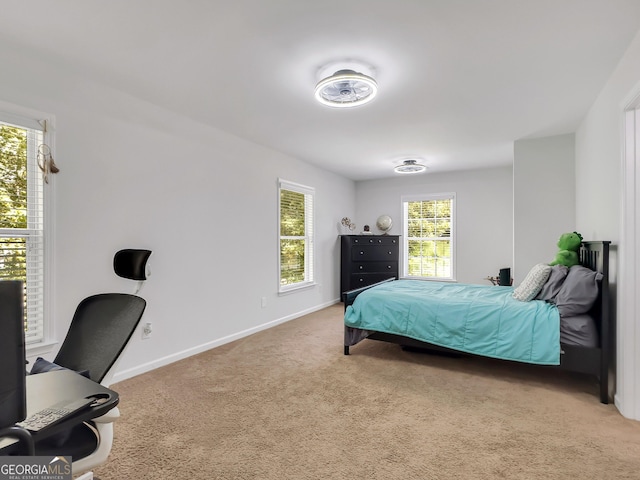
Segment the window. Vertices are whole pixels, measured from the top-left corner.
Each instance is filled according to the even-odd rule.
[[[45,134],[39,122],[34,119],[24,119],[0,113],[0,279],[23,280],[25,287],[25,339],[27,344],[34,344],[44,340],[45,262],[45,196],[43,175],[38,166],[38,152],[45,140]]]
[[[279,292],[282,293],[314,284],[313,208],[315,189],[283,180],[279,180]]]
[[[418,197],[403,197],[403,238],[404,244],[403,255],[404,276],[411,277],[429,278],[441,280],[454,280],[454,206],[455,194],[443,194]]]

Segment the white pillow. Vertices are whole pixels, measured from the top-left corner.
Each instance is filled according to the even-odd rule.
[[[549,277],[552,270],[551,265],[539,263],[533,267],[522,282],[513,292],[513,297],[516,299],[524,302],[533,300],[540,291]]]

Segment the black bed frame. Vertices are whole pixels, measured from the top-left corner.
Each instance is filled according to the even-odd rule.
[[[598,378],[600,401],[604,404],[609,403],[609,372],[611,353],[611,342],[612,328],[609,283],[609,255],[610,241],[592,241],[583,242],[579,253],[581,265],[602,273],[599,296],[590,312],[596,322],[599,334],[600,344],[596,347],[585,347],[561,344],[560,365],[549,367],[592,375]],[[453,350],[399,335],[367,331],[362,338],[389,342],[405,346],[449,353],[460,353]],[[342,298],[345,309],[354,302],[355,298],[362,292],[376,285],[395,280],[391,278],[378,283],[343,293]],[[346,340],[351,337],[346,333],[349,328],[345,326],[345,337],[344,354],[349,356],[351,343]]]

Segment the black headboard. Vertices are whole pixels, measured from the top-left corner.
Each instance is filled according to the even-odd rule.
[[[609,259],[610,241],[592,241],[588,242],[583,242],[579,253],[580,259],[580,264],[586,267],[599,272],[603,275],[600,285],[599,297],[593,307],[591,312],[592,316],[596,321],[600,335],[600,353],[601,357],[600,366],[600,383],[607,382],[608,374],[608,366],[611,353],[611,337],[612,333],[611,314],[611,297],[609,285]],[[608,385],[601,385],[601,401],[608,403],[604,400],[608,393]]]
[[[601,344],[608,344],[610,328],[609,327],[610,303],[609,280],[609,255],[610,241],[591,241],[582,243],[579,253],[580,264],[602,274],[602,279],[600,283],[600,288],[599,297],[592,309],[592,315],[597,322],[601,337]]]

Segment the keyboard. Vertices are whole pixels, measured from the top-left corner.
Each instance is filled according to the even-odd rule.
[[[83,398],[78,400],[64,401],[42,410],[32,415],[21,422],[16,423],[17,426],[21,427],[33,432],[37,432],[64,419],[68,416],[74,413],[90,406],[97,399],[93,398]]]

